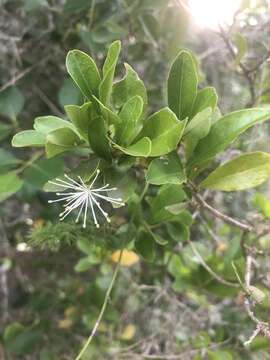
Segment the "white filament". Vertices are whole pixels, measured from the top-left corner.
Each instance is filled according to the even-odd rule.
[[[64,201],[64,211],[59,214],[60,220],[65,219],[73,210],[78,209],[78,214],[76,218],[76,222],[78,222],[82,214],[83,220],[83,227],[86,227],[87,216],[88,206],[90,206],[91,211],[94,222],[97,228],[99,227],[95,211],[95,206],[105,218],[109,223],[110,221],[108,215],[102,208],[97,198],[104,200],[113,204],[124,205],[124,204],[121,198],[115,198],[108,196],[104,194],[105,192],[114,191],[117,189],[115,187],[109,188],[109,183],[99,188],[93,188],[94,184],[98,177],[100,170],[97,170],[93,180],[90,185],[86,185],[82,178],[78,176],[79,182],[74,180],[66,174],[65,175],[66,180],[64,180],[57,178],[53,181],[48,181],[52,184],[69,190],[66,192],[57,192],[56,194],[60,198],[53,200],[49,200],[49,203],[59,202]]]

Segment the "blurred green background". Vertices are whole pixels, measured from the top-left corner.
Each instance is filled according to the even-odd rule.
[[[47,160],[35,149],[13,149],[10,144],[12,135],[21,130],[31,128],[35,117],[50,114],[63,117],[65,104],[82,104],[82,97],[65,70],[65,58],[68,51],[75,48],[88,52],[101,66],[109,44],[119,38],[122,43],[122,54],[116,73],[120,79],[124,73],[124,62],[130,63],[145,83],[148,93],[150,111],[154,111],[165,105],[165,83],[170,64],[180,49],[186,48],[192,51],[199,70],[201,86],[214,85],[219,95],[219,108],[222,113],[251,106],[270,104],[270,65],[269,61],[270,7],[268,0],[242,1],[229,24],[208,27],[200,25],[185,1],[148,0],[0,0],[0,266],[0,359],[50,360],[74,358],[95,322],[113,271],[112,251],[126,233],[111,234],[107,231],[97,233],[91,228],[90,238],[99,244],[98,248],[89,245],[89,235],[69,222],[59,224],[55,222],[58,211],[47,204],[48,194],[42,191],[43,184],[63,171],[66,162],[76,166],[78,159],[75,154],[62,156]],[[200,265],[189,246],[180,241],[178,247],[182,257],[174,255],[169,267],[158,261],[151,262],[131,257],[121,269],[109,306],[96,337],[84,358],[97,360],[108,359],[213,359],[269,359],[270,341],[258,336],[249,349],[242,346],[254,329],[243,309],[243,294],[236,289],[226,287],[214,280]],[[218,272],[226,272],[232,259],[241,262],[241,240],[239,231],[208,218],[192,225],[191,233],[204,260]],[[213,193],[211,199],[222,209],[233,216],[259,222],[270,218],[270,188],[265,185],[256,190],[234,194]],[[257,149],[270,152],[268,123],[252,129],[218,160],[224,160],[244,150]],[[258,259],[257,278],[269,299],[269,260],[270,238],[266,236],[256,245],[262,253]],[[268,320],[270,302],[266,300],[260,310],[262,319]],[[10,175],[15,169],[20,176],[20,181],[14,181]],[[211,13],[212,7],[206,0],[204,12]],[[231,56],[228,40],[237,56]],[[252,70],[247,76],[245,68]],[[220,0],[220,9],[225,2]]]

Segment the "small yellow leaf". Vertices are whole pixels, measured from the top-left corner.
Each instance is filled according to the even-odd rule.
[[[34,229],[37,229],[42,228],[45,222],[45,220],[41,218],[36,219],[33,223],[33,225],[32,225]]]
[[[76,314],[77,310],[75,306],[68,306],[70,307],[66,308],[64,313],[66,318],[71,317]]]
[[[123,252],[121,260],[120,265],[125,266],[131,266],[135,264],[139,261],[139,257],[135,252],[124,249]],[[118,263],[121,250],[117,250],[111,254],[110,258],[112,262]]]
[[[218,255],[223,255],[225,251],[226,251],[228,247],[226,243],[221,242],[221,243],[218,244],[216,251]]]
[[[58,328],[61,329],[68,329],[72,326],[73,322],[69,319],[67,318],[63,318],[65,319],[60,319],[58,322]]]
[[[127,325],[124,329],[122,335],[121,333],[121,338],[122,340],[126,340],[126,341],[130,340],[134,337],[136,330],[135,326],[131,324]]]

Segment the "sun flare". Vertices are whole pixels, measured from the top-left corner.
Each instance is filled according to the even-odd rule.
[[[191,13],[195,21],[199,26],[206,27],[214,29],[218,28],[219,25],[226,24],[230,24],[232,21],[235,13],[239,7],[241,0],[189,0],[188,5]]]

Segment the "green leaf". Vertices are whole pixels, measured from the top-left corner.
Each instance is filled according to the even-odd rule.
[[[213,112],[212,115],[212,120],[211,122],[213,126],[222,116],[220,109],[217,107],[216,107]]]
[[[269,105],[270,101],[270,89],[269,85],[270,81],[270,62],[268,61],[262,65],[262,71],[260,83],[260,95],[258,100],[258,104],[265,104]]]
[[[230,352],[222,350],[216,350],[212,351],[208,350],[207,352],[208,358],[208,360],[233,360],[233,356]]]
[[[191,117],[194,117],[196,114],[209,107],[214,111],[217,105],[218,96],[214,87],[206,87],[198,91],[193,107]]]
[[[58,94],[58,101],[60,105],[64,108],[66,105],[71,104],[78,105],[83,102],[83,97],[77,86],[76,87],[74,83],[71,78],[66,78],[68,79],[65,79],[60,88]]]
[[[79,260],[78,262],[75,266],[75,271],[78,272],[84,272],[88,270],[99,261],[95,262],[93,260],[93,256],[87,256],[89,257],[85,257]]]
[[[34,129],[37,131],[46,135],[52,131],[62,128],[69,128],[73,130],[75,130],[75,129],[72,123],[55,116],[44,116],[40,117],[37,117],[34,121]]]
[[[79,145],[80,141],[80,139],[74,131],[69,128],[65,127],[67,128],[60,128],[50,132],[47,136],[47,142],[49,142],[56,145],[73,147]]]
[[[209,347],[209,346],[211,343],[211,339],[208,334],[207,332],[202,331],[198,333],[197,334],[195,338],[192,342],[195,348],[199,348],[203,349]]]
[[[150,42],[148,43],[152,44],[156,44],[158,41],[161,34],[160,33],[160,26],[159,19],[155,16],[149,13],[146,12],[140,16],[139,19],[142,29],[145,35],[145,40]]]
[[[132,171],[126,172],[128,171],[121,171],[117,170],[120,168],[114,168],[110,167],[105,170],[104,169],[104,174],[106,183],[113,184],[117,185],[117,189],[110,192],[111,196],[115,198],[120,198],[124,201],[122,202],[127,202],[134,194],[136,191],[138,185],[136,179],[134,172]],[[113,207],[119,207],[119,205],[113,205]]]
[[[112,93],[113,80],[116,66],[117,62],[121,49],[121,42],[119,41],[115,41],[110,45],[106,59],[103,68],[103,78],[100,84],[99,89],[99,97],[101,102],[106,106],[108,106],[110,101],[111,91]]]
[[[199,133],[201,132],[197,130],[205,127],[203,126],[207,121],[207,128],[209,128],[207,132],[208,133],[210,129],[209,127],[211,126],[211,119],[212,111],[210,107],[208,107],[195,115],[189,122],[185,128],[183,137],[184,136],[185,137],[191,133],[195,132],[194,133],[195,136],[195,134],[196,129]],[[210,121],[207,120],[210,118]],[[205,136],[208,134],[204,135]]]
[[[12,130],[12,126],[8,124],[3,124],[5,123],[0,122],[0,141],[4,140],[11,132]]]
[[[138,252],[145,260],[150,261],[150,262],[154,260],[155,256],[155,241],[153,237],[150,233],[143,230],[141,230],[135,242],[135,247]]]
[[[129,145],[136,136],[140,128],[140,123],[139,121],[141,117],[143,109],[143,101],[140,96],[136,96],[129,99],[124,105],[119,114],[121,121],[116,128],[116,142],[121,145],[125,146]]]
[[[104,63],[102,70],[103,76],[104,77],[110,72],[112,67],[115,67],[121,50],[121,42],[118,40],[111,44],[108,50],[107,56]]]
[[[24,180],[33,186],[40,189],[49,180],[53,179],[64,172],[64,164],[62,160],[57,158],[53,159],[46,159],[38,160],[33,163],[24,171],[23,176]]]
[[[66,0],[64,4],[63,10],[66,12],[74,13],[79,12],[83,10],[87,11],[91,6],[91,2],[88,1],[90,0]]]
[[[233,42],[237,49],[237,53],[235,59],[236,66],[237,64],[238,66],[242,59],[245,55],[247,51],[248,47],[247,41],[245,37],[240,33],[235,33],[233,37]]]
[[[89,181],[93,176],[99,166],[99,160],[97,159],[89,159],[85,161],[81,161],[80,164],[69,172],[66,173],[72,178],[76,179],[77,176],[80,176],[83,180],[85,182],[89,182]],[[55,185],[49,182],[48,182],[44,185],[43,190],[47,192],[54,192],[63,191],[64,188],[60,186]],[[67,180],[62,172],[61,177],[60,175],[56,176],[62,180]],[[55,182],[56,178],[53,178],[52,181]]]
[[[149,231],[150,235],[152,236],[156,243],[162,246],[166,245],[168,244],[168,240],[166,240],[161,236],[158,234],[151,231]],[[147,230],[149,230],[148,228]]]
[[[166,209],[168,207],[172,205],[177,205],[181,203],[186,199],[186,195],[184,191],[181,186],[173,184],[167,184],[160,187],[156,196],[150,200],[151,214],[151,223],[156,223],[167,220],[174,217],[174,215]]]
[[[83,52],[79,50],[72,50],[68,52],[66,59],[66,64],[67,70],[70,75],[76,84],[80,89],[83,95],[90,99],[91,99],[92,95],[98,95],[98,90],[101,79],[98,69],[94,61],[90,56]]]
[[[0,201],[3,201],[14,194],[15,193],[22,187],[23,183],[24,182],[20,179],[19,179],[15,171],[14,172],[10,172],[6,174],[1,174],[0,177]]]
[[[154,159],[150,164],[147,171],[146,176],[146,180],[150,183],[156,185],[160,185],[169,183],[174,184],[181,184],[186,181],[186,177],[180,160],[179,156],[177,152],[173,152],[166,157],[161,159]]]
[[[137,95],[143,99],[144,107],[145,109],[147,102],[147,94],[146,89],[143,82],[139,77],[137,73],[133,70],[131,66],[125,63],[126,72],[125,77],[118,82],[113,85],[113,89],[112,96],[115,107],[120,108],[131,98]]]
[[[182,224],[188,226],[188,227],[193,223],[193,219],[192,215],[189,211],[185,210],[183,211],[182,211],[180,215],[177,218]]]
[[[207,188],[225,191],[238,191],[258,186],[267,180],[270,175],[270,154],[261,152],[254,152],[252,153],[244,154],[228,162],[214,170],[206,179],[202,181],[200,185],[205,188]]]
[[[50,158],[66,151],[68,151],[77,146],[80,144],[80,139],[76,133],[70,129],[68,128],[60,128],[51,132],[47,135],[46,142],[46,150],[47,158]]]
[[[11,167],[15,165],[16,165],[22,161],[18,159],[13,155],[13,154],[5,150],[0,148],[0,168],[7,167]]]
[[[270,350],[270,344],[269,339],[266,338],[262,336],[258,335],[251,343],[249,347],[251,351],[255,352],[264,351],[266,351],[265,352]]]
[[[32,12],[37,11],[41,9],[44,7],[48,6],[47,0],[23,0],[24,6],[25,11],[28,12]]]
[[[173,254],[172,254],[171,258],[168,264],[168,270],[171,275],[176,278],[180,278],[184,275],[186,268],[185,268],[179,255]]]
[[[88,129],[93,115],[92,112],[92,104],[91,102],[87,102],[81,106],[73,105],[69,105],[65,106],[65,110],[68,116],[81,136],[86,140],[88,141]]]
[[[91,147],[94,152],[102,158],[103,158],[109,161],[111,160],[111,151],[109,141],[107,137],[107,131],[105,123],[103,117],[99,116],[98,116],[91,121],[89,125],[88,134],[89,142]]]
[[[19,355],[33,352],[35,347],[41,343],[42,339],[42,333],[39,329],[35,328],[27,328],[19,323],[15,322],[6,327],[4,333],[4,341],[5,347],[8,352]]]
[[[168,106],[176,115],[180,120],[190,117],[193,105],[196,98],[198,81],[198,77],[195,65],[192,56],[189,52],[185,51],[181,51],[176,58],[173,63],[170,70],[167,85]]]
[[[212,108],[208,107],[195,115],[190,121],[186,127],[184,132],[184,136],[185,150],[186,158],[188,159],[190,158],[200,139],[201,139],[208,135],[209,132],[211,127],[211,122]]]
[[[12,146],[16,147],[35,146],[43,146],[45,145],[46,137],[44,134],[34,130],[26,130],[18,133],[13,137],[12,142]]]
[[[53,349],[52,350],[50,345],[48,345],[48,346],[42,349],[39,356],[39,360],[57,360],[57,357]]]
[[[195,167],[199,164],[205,163],[216,155],[222,151],[236,139],[238,135],[239,135],[252,126],[258,123],[270,119],[270,113],[269,109],[259,108],[253,108],[233,112],[224,116],[212,125],[211,129],[208,135],[199,142],[194,152],[190,165],[191,167]]]
[[[98,98],[94,97],[99,107],[101,114],[103,117],[107,125],[112,125],[117,126],[121,121],[120,117],[106,106],[102,104]]]
[[[255,303],[260,304],[264,301],[266,297],[266,293],[257,287],[250,285],[245,287],[247,288],[246,289],[249,294],[251,297],[255,302]]]
[[[187,242],[190,236],[189,227],[185,225],[179,221],[174,221],[172,222],[168,222],[166,225],[169,236],[175,241],[178,242]]]
[[[252,201],[253,205],[256,209],[260,210],[263,215],[268,219],[270,219],[270,201],[267,197],[262,194],[258,193],[256,193],[253,198]]]
[[[77,243],[77,246],[84,254],[89,255],[93,252],[93,243],[91,243],[91,240],[88,240],[84,238],[80,239],[79,239]]]
[[[174,113],[168,108],[164,108],[150,116],[145,122],[144,126],[139,136],[142,137],[147,137],[151,139],[152,145],[150,156],[159,156],[164,155],[170,152],[175,149],[180,141],[184,131],[186,123],[186,121],[179,121]]]
[[[8,88],[0,93],[0,114],[1,114],[8,117],[14,120],[21,111],[24,105],[24,97],[22,93],[17,87],[13,86]]]
[[[147,157],[150,155],[151,151],[151,141],[148,137],[144,137],[138,141],[134,144],[131,145],[127,147],[122,147],[116,144],[113,144],[115,148],[119,149],[120,150],[124,153],[131,156],[142,157]]]
[[[49,159],[64,152],[66,152],[71,150],[75,147],[71,146],[67,146],[59,145],[48,142],[45,145],[46,156],[48,160]]]

